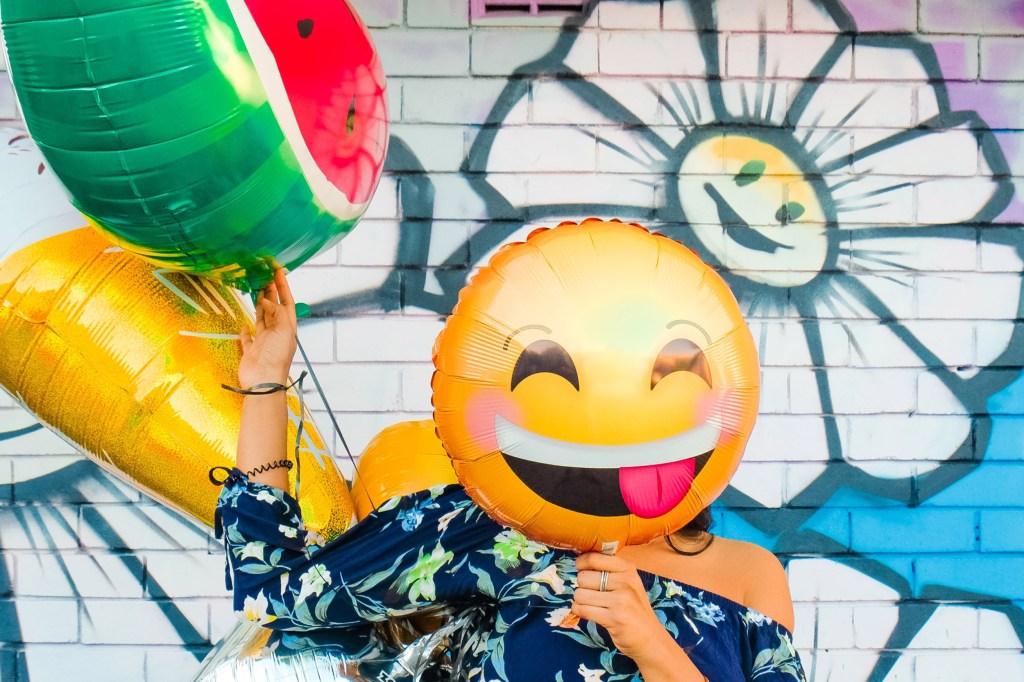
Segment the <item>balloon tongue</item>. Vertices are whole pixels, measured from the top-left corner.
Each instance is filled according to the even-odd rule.
[[[691,458],[682,461],[665,464],[636,467],[624,467],[620,469],[620,488],[624,502],[632,514],[641,518],[654,518],[665,514],[677,505],[689,491],[695,475],[695,459]]]

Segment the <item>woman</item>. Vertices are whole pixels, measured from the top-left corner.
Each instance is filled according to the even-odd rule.
[[[590,553],[579,556],[545,547],[491,521],[458,485],[433,489],[388,502],[328,547],[316,547],[314,535],[303,532],[297,504],[287,493],[289,463],[284,458],[287,415],[283,388],[295,349],[296,321],[292,296],[282,270],[257,299],[256,335],[242,334],[241,386],[256,389],[244,401],[236,471],[227,479],[218,509],[235,582],[235,608],[273,629],[304,630],[381,620],[440,603],[458,604],[488,602],[496,604],[496,620],[458,643],[465,676],[472,680],[559,681],[637,680],[675,682],[805,679],[791,640],[793,613],[784,572],[773,554],[753,545],[711,537],[702,530],[624,549],[616,557]]]

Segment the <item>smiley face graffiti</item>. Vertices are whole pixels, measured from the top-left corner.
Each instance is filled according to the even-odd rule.
[[[434,408],[439,434],[467,491],[495,518],[547,544],[584,550],[643,542],[681,527],[724,489],[741,456],[757,410],[759,373],[753,341],[729,289],[714,271],[683,245],[634,225],[593,220],[535,232],[526,242],[507,246],[465,288],[435,347]]]

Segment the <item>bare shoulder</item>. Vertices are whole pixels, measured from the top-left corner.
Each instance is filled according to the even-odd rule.
[[[742,593],[742,597],[736,600],[748,607],[768,616],[792,631],[794,623],[793,607],[787,578],[784,568],[776,556],[759,545],[747,542],[716,537],[717,553],[717,563],[720,569],[728,573],[737,593]]]

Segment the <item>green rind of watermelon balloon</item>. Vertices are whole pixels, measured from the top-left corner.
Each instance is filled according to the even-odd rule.
[[[116,244],[166,268],[214,276],[242,289],[256,289],[268,281],[273,267],[295,267],[348,233],[363,214],[379,180],[388,141],[384,72],[366,28],[344,0],[0,0],[0,15],[12,79],[29,130],[78,209],[96,223]]]

